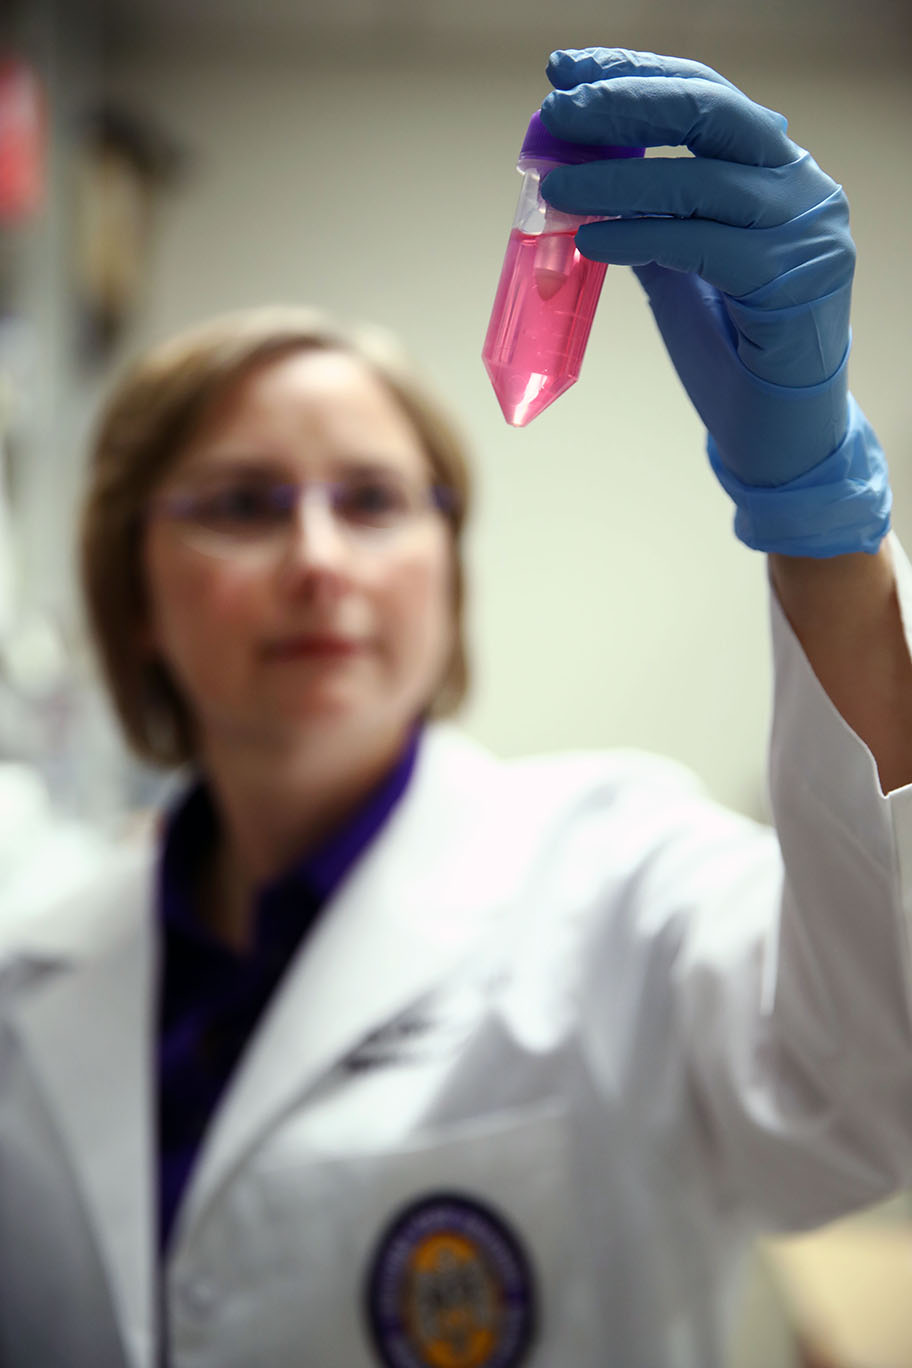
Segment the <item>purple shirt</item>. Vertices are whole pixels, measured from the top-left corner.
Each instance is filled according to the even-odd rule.
[[[407,787],[414,767],[421,734],[417,728],[398,762],[350,818],[308,856],[260,890],[256,903],[254,944],[250,950],[239,954],[216,939],[196,917],[195,892],[206,855],[211,851],[217,834],[217,818],[207,786],[201,780],[180,799],[166,821],[159,873],[159,902],[162,925],[162,971],[159,1005],[158,1143],[159,1147],[159,1237],[161,1250],[167,1245],[179,1204],[207,1127],[242,1052],[295,950],[338,884],[380,830]]]

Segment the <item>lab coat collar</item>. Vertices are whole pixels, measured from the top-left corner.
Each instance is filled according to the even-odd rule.
[[[503,862],[498,860],[498,776],[503,771],[487,753],[448,727],[428,728],[410,786],[380,835],[336,893],[297,954],[266,1011],[215,1118],[191,1179],[177,1220],[173,1249],[177,1252],[242,1157],[322,1077],[371,1033],[446,975],[464,957],[507,900]]]

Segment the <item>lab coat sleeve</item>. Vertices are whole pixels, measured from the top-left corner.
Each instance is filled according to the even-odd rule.
[[[884,795],[873,756],[836,710],[822,689],[773,595],[771,610],[775,676],[774,714],[770,750],[770,799],[782,857],[778,911],[757,934],[728,935],[697,917],[679,967],[679,986],[694,1089],[720,1180],[764,1226],[792,1228],[819,1224],[908,1185],[912,1176],[912,1028],[909,918],[912,901],[912,785]],[[770,879],[760,856],[755,878],[756,895],[744,890],[744,921],[763,927]],[[907,636],[912,616],[912,569],[895,538],[890,538]]]

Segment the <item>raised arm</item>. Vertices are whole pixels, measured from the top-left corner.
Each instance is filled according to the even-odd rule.
[[[873,753],[885,794],[912,782],[912,667],[902,619],[890,545],[885,542],[874,555],[858,554],[819,559],[773,555],[770,559],[771,579],[783,609],[817,677],[843,718]]]
[[[750,547],[770,553],[771,578],[779,600],[821,684],[843,717],[874,753],[885,791],[912,782],[912,672],[888,543],[890,492],[885,461],[875,434],[848,390],[849,314],[855,256],[844,192],[787,134],[784,117],[753,102],[717,73],[693,61],[614,49],[594,48],[553,53],[547,72],[556,88],[543,103],[543,118],[558,136],[585,142],[685,146],[693,156],[598,162],[555,170],[545,180],[542,193],[560,210],[615,217],[580,229],[579,250],[599,260],[632,265],[644,287],[671,359],[707,429],[710,464],[736,505],[735,533]]]

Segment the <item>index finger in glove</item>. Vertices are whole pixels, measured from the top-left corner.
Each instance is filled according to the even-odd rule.
[[[545,125],[553,135],[573,142],[630,146],[685,146],[696,155],[750,165],[775,167],[795,160],[801,150],[786,135],[782,115],[757,104],[735,88],[697,77],[625,76],[549,93],[542,102],[541,113]]]
[[[545,72],[555,88],[567,90],[584,83],[591,83],[620,76],[669,76],[704,79],[733,90],[738,88],[709,66],[692,60],[621,48],[589,47],[581,49],[559,49],[551,53]]]

